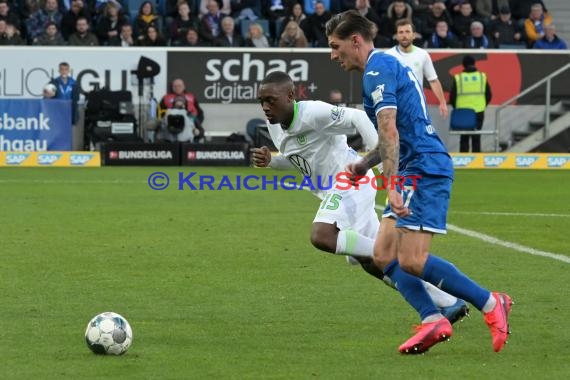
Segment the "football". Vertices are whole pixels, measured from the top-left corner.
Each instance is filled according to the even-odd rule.
[[[88,324],[85,333],[85,337],[86,343],[90,350],[96,354],[122,355],[128,350],[133,340],[133,336],[131,327],[127,320],[119,314],[112,312],[104,312],[93,317]]]
[[[49,83],[43,87],[43,95],[46,97],[54,97],[56,93],[57,89],[55,85],[51,83]]]

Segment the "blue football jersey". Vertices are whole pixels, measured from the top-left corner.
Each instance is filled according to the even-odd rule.
[[[432,125],[422,87],[410,69],[402,64],[394,57],[374,49],[369,56],[363,75],[363,103],[365,111],[372,122],[378,128],[376,114],[381,110],[387,108],[397,109],[396,125],[398,130],[400,142],[400,173],[414,173],[440,175],[453,177],[453,164],[447,150]]]

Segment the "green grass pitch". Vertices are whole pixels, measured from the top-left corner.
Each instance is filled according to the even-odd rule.
[[[453,232],[435,239],[432,251],[452,261],[470,276],[491,289],[509,292],[515,302],[511,316],[512,334],[504,351],[493,353],[490,336],[480,313],[472,309],[472,316],[457,325],[451,341],[434,346],[425,356],[401,356],[396,349],[409,335],[418,318],[398,294],[339,257],[322,253],[311,247],[308,234],[319,201],[307,191],[176,190],[177,172],[217,176],[292,174],[251,168],[103,168],[93,169],[0,169],[0,379],[493,379],[567,379],[570,373],[569,284],[570,262],[528,254]],[[570,171],[457,171],[448,221],[452,225],[546,252],[570,257],[568,240],[570,223]],[[105,310],[123,314],[133,326],[134,341],[128,353],[121,357],[96,356],[86,348],[83,335],[88,319]],[[147,184],[148,175],[160,169],[173,179],[168,190],[152,191]]]

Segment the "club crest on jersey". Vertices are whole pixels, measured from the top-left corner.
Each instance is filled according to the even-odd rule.
[[[301,145],[305,145],[307,142],[307,137],[304,135],[301,135],[297,136],[297,142]]]
[[[383,94],[385,86],[384,84],[381,84],[375,87],[377,88],[373,91],[372,91],[371,95],[373,102],[374,106],[383,100]]]

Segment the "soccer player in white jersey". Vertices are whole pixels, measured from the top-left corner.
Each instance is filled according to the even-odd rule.
[[[396,38],[399,44],[389,49],[385,53],[393,56],[399,60],[402,64],[411,68],[419,83],[423,86],[425,76],[439,103],[439,112],[442,117],[446,118],[448,114],[447,104],[441,84],[439,80],[429,53],[423,49],[413,45],[415,30],[414,25],[407,19],[403,19],[396,22]]]
[[[326,252],[343,255],[350,255],[358,260],[366,272],[392,286],[391,282],[372,262],[374,240],[380,224],[375,209],[375,199],[376,189],[372,186],[361,186],[357,189],[344,183],[338,187],[334,181],[338,173],[342,173],[347,164],[358,158],[357,153],[348,146],[346,135],[357,132],[362,136],[365,146],[369,149],[377,145],[378,135],[371,122],[364,111],[352,108],[339,107],[320,101],[295,101],[293,80],[285,72],[272,72],[262,81],[258,93],[258,98],[266,117],[269,133],[280,154],[273,158],[267,146],[252,149],[254,164],[259,167],[269,167],[277,169],[295,168],[314,183],[314,192],[322,201],[312,224],[311,241],[316,248]],[[453,323],[466,315],[468,310],[464,301],[451,296],[430,284],[424,283],[431,298],[445,316]],[[367,173],[368,178],[374,177],[373,170]]]

